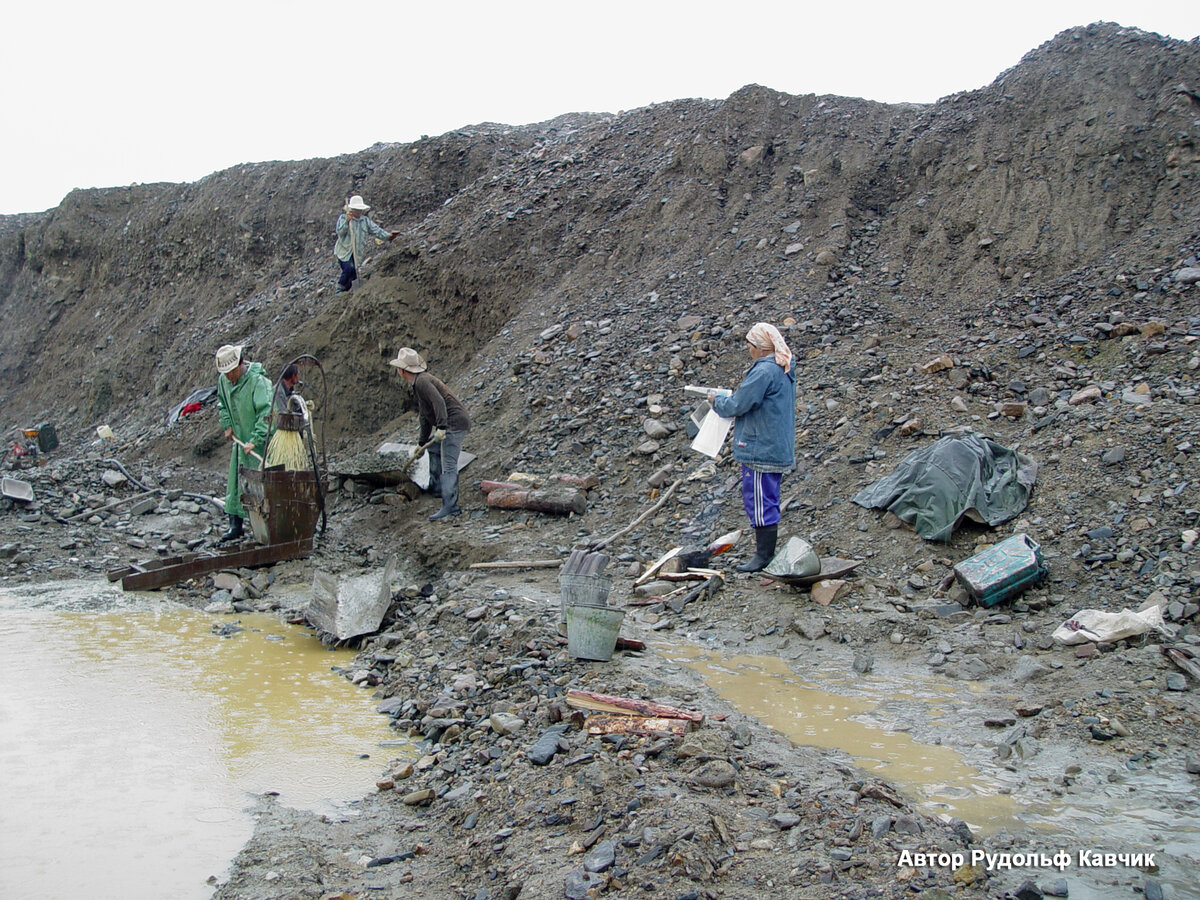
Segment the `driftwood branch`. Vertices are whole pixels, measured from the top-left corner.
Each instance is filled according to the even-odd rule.
[[[590,546],[591,550],[598,550],[607,546],[620,537],[631,531],[663,505],[684,479],[679,478],[663,493],[656,503],[646,510],[627,526],[605,539]]]
[[[567,704],[574,708],[618,714],[634,713],[647,717],[684,719],[695,722],[703,722],[704,714],[694,711],[664,705],[645,700],[602,694],[588,691],[569,689],[567,695]]]

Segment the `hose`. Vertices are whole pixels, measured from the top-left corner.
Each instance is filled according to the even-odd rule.
[[[130,482],[142,490],[148,492],[166,493],[164,489],[158,488],[150,488],[130,473],[121,462],[113,458],[104,458],[102,462],[116,467]],[[188,492],[184,492],[182,496],[203,503],[211,503],[224,513],[224,503],[210,496]]]

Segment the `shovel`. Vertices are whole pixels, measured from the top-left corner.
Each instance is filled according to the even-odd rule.
[[[429,441],[416,447],[411,453],[408,460],[405,462],[399,471],[400,476],[406,475],[418,458],[436,441],[431,437]]]

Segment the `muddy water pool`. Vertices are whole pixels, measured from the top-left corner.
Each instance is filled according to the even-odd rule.
[[[283,624],[271,615],[215,616],[170,603],[160,594],[126,594],[105,582],[79,581],[37,586],[0,587],[0,812],[0,897],[60,898],[208,898],[213,890],[207,878],[221,875],[253,830],[248,810],[255,795],[274,791],[287,806],[329,813],[366,793],[395,751],[378,746],[396,736],[368,693],[330,670],[351,663],[353,652],[327,650],[308,630]]]
[[[926,814],[963,818],[981,837],[1004,831],[1013,836],[1012,853],[1065,851],[1073,862],[1064,868],[1017,868],[1024,876],[1042,884],[1064,878],[1074,898],[1126,898],[1149,877],[1175,890],[1176,897],[1196,897],[1200,877],[1200,801],[1194,784],[1176,767],[1165,765],[1158,772],[1101,762],[1045,744],[1033,758],[1006,765],[995,756],[996,740],[960,726],[979,723],[979,710],[1002,706],[1006,698],[982,695],[979,685],[895,674],[801,676],[783,659],[765,656],[725,656],[697,647],[659,643],[654,649],[695,670],[718,695],[797,743],[840,751],[858,767],[889,781]],[[1131,867],[1080,865],[1080,853],[1153,853],[1158,869],[1149,873]],[[1074,763],[1082,769],[1066,788],[1057,788],[1059,775]]]

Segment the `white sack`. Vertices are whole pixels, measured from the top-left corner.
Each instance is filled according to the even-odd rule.
[[[1111,642],[1146,633],[1151,630],[1163,628],[1162,608],[1156,604],[1138,612],[1125,609],[1115,613],[1086,608],[1078,612],[1066,623],[1058,627],[1051,637],[1056,641],[1065,645],[1081,644],[1088,641]]]

